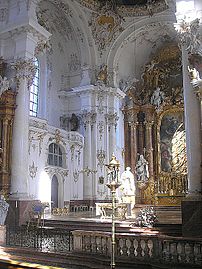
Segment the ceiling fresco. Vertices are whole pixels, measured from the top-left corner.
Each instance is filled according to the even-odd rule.
[[[78,2],[92,10],[97,11],[98,11],[104,6],[108,7],[109,9],[113,9],[122,16],[142,16],[151,15],[155,13],[162,12],[162,11],[167,9],[168,5],[166,0],[77,0]]]

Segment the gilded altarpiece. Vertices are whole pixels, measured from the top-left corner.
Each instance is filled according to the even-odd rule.
[[[130,167],[135,175],[137,171],[137,162],[140,156],[143,155],[148,164],[149,178],[143,182],[139,182],[136,175],[136,203],[163,205],[179,205],[187,190],[187,173],[186,150],[183,105],[182,70],[181,69],[181,52],[176,44],[171,43],[164,46],[153,56],[150,62],[146,64],[141,76],[141,80],[132,85],[127,92],[126,103],[124,108],[125,122],[125,165]]]
[[[10,186],[11,166],[12,134],[14,115],[16,104],[16,93],[10,89],[6,90],[2,92],[1,90],[0,101],[0,191],[5,194],[8,194],[10,191]],[[5,65],[1,58],[0,65],[0,75],[1,79],[7,79],[4,77]],[[3,84],[1,84],[2,88]]]

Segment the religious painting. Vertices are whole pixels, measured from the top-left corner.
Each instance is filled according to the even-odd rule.
[[[171,173],[186,173],[186,145],[185,136],[184,119],[182,111],[177,111],[175,112],[169,112],[165,114],[162,118],[160,128],[160,170],[164,172]]]

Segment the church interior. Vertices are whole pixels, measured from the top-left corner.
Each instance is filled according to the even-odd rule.
[[[202,0],[0,0],[0,268],[69,268],[96,269],[115,268],[119,269],[136,268],[150,269],[159,268],[201,268],[202,264]]]

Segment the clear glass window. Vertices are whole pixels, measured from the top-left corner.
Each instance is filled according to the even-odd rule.
[[[57,166],[61,167],[63,166],[62,151],[59,145],[58,145],[54,143],[53,143],[49,145],[48,162],[49,165]]]
[[[33,81],[33,83],[30,88],[30,115],[33,116],[37,117],[38,107],[39,88],[40,77],[39,76],[40,71],[39,68],[39,62],[37,58],[36,57],[34,63],[36,67],[36,72]]]

